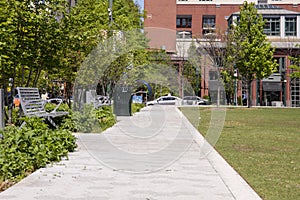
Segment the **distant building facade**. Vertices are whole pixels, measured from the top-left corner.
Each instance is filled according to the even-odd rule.
[[[172,55],[173,59],[178,61],[187,59],[188,55],[187,50],[192,42],[194,40],[226,31],[229,24],[233,22],[239,15],[239,8],[243,4],[244,0],[159,0],[145,0],[144,4],[144,8],[146,15],[144,23],[145,27],[145,31],[150,40],[150,48],[160,49],[164,49]],[[296,44],[300,44],[300,5],[292,0],[250,0],[247,2],[252,2],[256,4],[258,11],[267,21],[264,31],[272,45],[276,50],[273,57],[278,61],[279,66],[278,70],[267,79],[254,81],[252,86],[253,90],[252,94],[253,100],[253,105],[265,105],[272,106],[276,105],[293,106],[293,107],[300,106],[300,83],[299,79],[293,79],[289,76],[291,72],[289,56],[299,55],[300,51]],[[201,61],[201,72],[202,80],[199,86],[200,90],[199,96],[209,95],[209,82],[215,78],[215,67],[211,65],[209,56],[203,55]],[[237,95],[242,96],[245,91],[245,86],[239,82]],[[181,62],[176,62],[179,66]]]

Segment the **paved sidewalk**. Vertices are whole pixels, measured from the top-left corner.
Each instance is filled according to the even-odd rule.
[[[56,164],[38,170],[12,187],[0,194],[0,200],[31,200],[35,199],[44,200],[62,200],[66,199],[83,200],[109,200],[174,200],[228,200],[255,200],[260,198],[251,188],[226,162],[214,149],[208,155],[204,156],[203,151],[204,140],[181,113],[173,106],[153,106],[144,109],[132,117],[118,117],[118,123],[114,126],[101,134],[76,134],[78,145],[77,151],[69,154],[69,160],[64,160]]]

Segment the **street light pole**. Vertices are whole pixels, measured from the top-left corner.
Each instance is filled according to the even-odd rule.
[[[197,65],[196,70],[196,96],[199,96],[199,68]]]
[[[234,103],[237,107],[238,104],[237,99],[237,82],[238,72],[236,68],[234,71],[235,84],[234,85]]]
[[[184,82],[183,67],[185,66],[183,66],[185,59],[185,41],[182,41],[182,45],[181,48],[179,45],[180,50],[181,54],[180,52],[181,55],[180,55],[182,59],[181,63],[179,65],[179,71],[180,85],[179,94],[180,92],[183,99],[184,95]],[[182,31],[178,33],[182,38],[180,39],[185,39],[186,37],[186,35],[191,35],[191,33],[186,31]]]

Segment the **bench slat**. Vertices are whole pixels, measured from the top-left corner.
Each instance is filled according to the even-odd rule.
[[[56,127],[56,125],[52,119],[50,118],[54,118],[60,116],[66,115],[69,113],[67,112],[58,112],[57,113],[56,108],[51,112],[47,112],[45,109],[46,101],[42,99],[41,98],[38,88],[17,87],[18,92],[20,100],[21,107],[25,116],[32,117],[36,116],[39,117],[43,117],[47,119],[52,125]]]

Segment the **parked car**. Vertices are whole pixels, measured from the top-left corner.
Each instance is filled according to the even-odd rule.
[[[201,98],[197,96],[185,96],[182,101],[182,105],[208,105],[209,103],[209,101],[205,99]]]
[[[177,97],[173,96],[162,96],[152,101],[148,101],[146,104],[147,106],[159,104],[160,105],[174,105],[181,101],[181,99]]]

